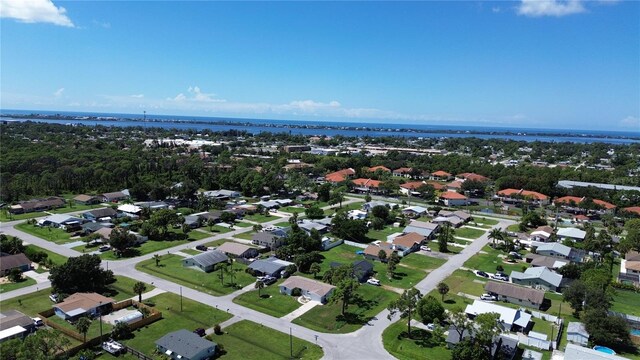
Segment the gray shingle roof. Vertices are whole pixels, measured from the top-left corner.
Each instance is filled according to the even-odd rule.
[[[216,343],[207,340],[190,331],[183,329],[167,334],[155,342],[158,345],[188,359],[192,358],[203,350],[212,346],[217,347]]]
[[[227,255],[217,250],[213,250],[211,251],[207,251],[192,257],[193,261],[203,266],[209,266],[226,261],[228,261]]]

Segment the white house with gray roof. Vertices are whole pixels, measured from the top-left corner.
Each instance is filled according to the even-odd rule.
[[[537,246],[536,250],[536,254],[558,258],[562,259],[566,259],[572,262],[581,263],[586,255],[584,251],[572,248],[557,242],[550,243],[542,243]]]
[[[499,319],[501,326],[503,326],[505,331],[521,331],[527,328],[531,320],[532,315],[527,313],[523,310],[515,309],[506,307],[492,303],[479,300],[474,300],[474,302],[466,307],[465,312],[469,317],[474,318],[478,315],[488,313],[496,313],[500,315]]]
[[[413,220],[401,231],[404,233],[409,233],[414,232],[424,236],[428,239],[432,239],[436,233],[439,228],[439,224],[431,222],[427,222],[415,220]]]
[[[293,264],[293,263],[273,257],[270,257],[266,259],[260,259],[253,262],[248,266],[257,275],[267,275],[275,277],[280,277],[280,273],[288,266]]]
[[[510,276],[513,283],[525,286],[529,286],[537,289],[541,289],[559,292],[563,277],[559,274],[544,267],[530,267],[523,272],[513,271]]]
[[[585,327],[583,323],[579,322],[569,322],[567,328],[567,341],[583,346],[587,345],[589,337],[590,336]]]
[[[217,344],[205,339],[194,333],[185,329],[181,329],[167,334],[155,342],[157,350],[171,359],[178,360],[202,360],[211,358],[215,355]]]
[[[559,228],[556,233],[559,239],[562,240],[568,239],[581,242],[585,239],[586,235],[586,231],[581,230],[577,228],[570,227],[568,228]]]
[[[227,255],[220,251],[216,250],[207,251],[192,257],[186,258],[182,260],[183,267],[190,267],[199,269],[205,272],[212,272],[216,264],[228,261],[229,259]]]
[[[298,276],[292,276],[280,284],[279,288],[281,293],[289,295],[292,295],[295,289],[300,289],[301,295],[318,302],[324,304],[332,294],[335,288],[335,286],[318,281]]]

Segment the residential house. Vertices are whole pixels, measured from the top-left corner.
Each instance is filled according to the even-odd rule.
[[[527,202],[533,205],[537,205],[541,206],[549,204],[549,197],[546,195],[538,192],[521,189],[515,189],[509,188],[498,191],[495,197],[504,203],[513,204],[518,204],[523,202]]]
[[[166,334],[155,342],[158,352],[174,360],[202,360],[214,358],[217,348],[217,344],[202,337],[189,330],[183,329]]]
[[[290,295],[294,292],[294,289],[300,289],[301,295],[310,299],[323,304],[327,302],[334,290],[335,286],[318,281],[298,276],[292,276],[279,285],[280,293]]]
[[[142,207],[132,204],[121,204],[123,205],[119,205],[117,209],[122,215],[126,217],[137,218],[142,211]]]
[[[446,223],[450,224],[451,226],[455,228],[459,227],[464,224],[463,220],[457,217],[453,216],[438,216],[430,221],[437,224],[442,225]]]
[[[302,219],[298,224],[299,228],[306,232],[307,234],[311,234],[312,231],[315,230],[319,232],[321,234],[327,233],[329,230],[329,226],[320,222],[316,221],[311,221],[306,219]]]
[[[510,275],[512,283],[535,288],[558,292],[561,288],[563,276],[544,267],[530,267],[525,270],[525,272],[512,271]]]
[[[455,176],[456,178],[464,181],[468,180],[471,181],[475,181],[485,183],[489,181],[490,179],[482,175],[474,173],[462,173]]]
[[[413,218],[418,217],[424,215],[428,213],[428,209],[421,206],[411,206],[402,210],[402,213],[408,216]]]
[[[349,219],[356,220],[362,220],[366,218],[367,214],[367,212],[360,210],[354,209],[356,210],[349,210],[347,214],[347,216]]]
[[[275,234],[270,232],[260,232],[252,235],[252,244],[257,245],[273,250],[277,249],[285,243],[284,237]]]
[[[534,267],[545,267],[551,270],[556,270],[569,263],[571,263],[567,260],[561,260],[555,257],[541,255],[530,253],[528,253],[525,257],[526,262],[531,264]]]
[[[110,239],[110,235],[113,230],[113,228],[104,227],[95,231],[94,233],[98,235],[104,240],[108,241]]]
[[[532,231],[530,235],[530,240],[535,241],[546,242],[550,240],[555,231],[552,227],[548,226],[544,225],[546,226],[541,226]]]
[[[72,321],[83,316],[94,317],[100,314],[104,314],[109,312],[115,300],[96,293],[74,293],[66,298],[61,302],[53,305],[55,315],[65,320]]]
[[[377,244],[370,244],[364,249],[363,254],[365,259],[372,260],[377,260],[383,262],[387,262],[387,261],[394,251],[393,249],[393,245],[385,242],[381,242]],[[385,252],[386,256],[383,260],[379,258],[379,254],[381,250]]]
[[[235,258],[244,258],[248,259],[257,257],[258,253],[257,249],[246,245],[234,242],[226,242],[217,247],[217,250],[224,253],[229,256]]]
[[[461,191],[462,187],[462,182],[463,181],[455,180],[451,182],[446,184],[446,186],[448,191],[454,191],[456,192]]]
[[[413,168],[405,167],[401,167],[392,171],[393,176],[396,176],[410,178],[413,171]]]
[[[0,258],[0,276],[7,276],[10,272],[12,270],[16,268],[22,272],[29,271],[31,268],[31,261],[22,253],[18,253],[18,254],[2,256]]]
[[[88,195],[84,194],[80,194],[73,198],[74,202],[81,205],[91,205],[100,203],[100,199],[96,196]]]
[[[621,262],[620,272],[618,278],[619,281],[624,282],[630,282],[636,285],[640,285],[640,252],[634,251],[630,251],[626,253],[625,258]]]
[[[495,338],[492,344],[491,353],[491,358],[486,360],[492,360],[496,359],[505,360],[513,360],[517,353],[518,347],[518,340],[505,335],[500,335]],[[468,330],[464,330],[462,334],[462,340],[455,326],[451,325],[447,334],[447,337],[445,341],[449,349],[453,349],[459,342],[472,336]]]
[[[589,348],[570,343],[569,342],[566,346],[564,353],[564,360],[626,360],[627,358],[620,356],[606,353]]]
[[[383,193],[384,189],[380,186],[384,183],[381,181],[369,179],[359,178],[351,181],[354,185],[354,189],[356,192],[369,193]]]
[[[406,196],[410,195],[415,196],[419,196],[422,194],[417,190],[428,183],[421,181],[412,181],[414,182],[409,182],[402,184],[400,184],[400,193]]]
[[[584,324],[580,322],[569,322],[567,328],[567,340],[568,342],[577,344],[585,347],[588,343],[589,337],[590,336],[586,329]]]
[[[63,207],[66,203],[64,199],[59,197],[49,197],[47,198],[38,199],[34,199],[27,201],[22,201],[17,204],[13,205],[9,207],[9,212],[13,214],[17,214],[35,212],[43,211]]]
[[[213,210],[215,211],[211,211],[202,213],[194,214],[194,216],[198,216],[204,224],[208,224],[211,223],[215,224],[221,222],[221,216],[222,212],[218,210]]]
[[[454,191],[445,191],[439,195],[440,201],[446,206],[462,206],[467,205],[469,201],[467,197]]]
[[[537,244],[536,250],[536,254],[540,255],[553,257],[561,259],[565,259],[577,263],[581,263],[586,256],[586,252],[582,250],[569,247],[560,243],[554,243],[545,243]]]
[[[628,207],[621,209],[624,210],[626,212],[637,215],[640,215],[640,206],[631,206],[633,207]]]
[[[559,228],[556,233],[557,233],[558,239],[562,241],[565,240],[571,240],[580,242],[584,241],[584,240],[586,236],[586,231],[581,230],[577,228]]]
[[[507,331],[522,332],[529,328],[532,316],[523,310],[506,307],[493,303],[479,300],[475,300],[472,304],[467,305],[465,312],[471,319],[475,318],[478,315],[486,313],[496,313],[500,315],[499,320],[500,324],[506,332]]]
[[[117,211],[108,207],[106,208],[95,209],[82,213],[82,217],[87,220],[92,221],[109,221],[117,216]]]
[[[380,165],[381,166],[376,166],[367,168],[367,171],[370,172],[375,172],[379,170],[385,172],[390,172],[392,171],[388,168]]]
[[[311,149],[311,147],[307,145],[284,145],[286,146],[282,146],[282,148],[285,152],[290,153],[299,152],[303,152],[310,151]]]
[[[441,170],[439,170],[430,174],[430,179],[433,180],[447,181],[447,180],[451,179],[452,175],[452,174],[449,173]]]
[[[133,203],[137,206],[141,208],[145,208],[150,210],[153,211],[163,209],[169,209],[171,206],[167,203],[163,201],[147,201],[145,202],[139,202]]]
[[[82,225],[82,232],[84,235],[88,235],[93,233],[107,226],[103,225],[105,224],[94,222],[88,222]]]
[[[255,275],[260,276],[268,275],[274,277],[279,278],[282,271],[286,269],[286,267],[293,264],[293,263],[273,257],[270,257],[266,259],[259,259],[252,262],[248,267],[250,269],[254,272]]]
[[[409,233],[414,232],[424,236],[427,239],[434,239],[435,235],[439,228],[439,224],[431,222],[427,222],[415,220],[411,220],[410,222],[403,230],[404,233]]]
[[[541,307],[544,301],[544,291],[539,290],[503,282],[492,281],[488,281],[485,286],[485,291],[490,294],[496,296],[499,301],[504,301],[509,303],[531,307],[538,309]]]
[[[19,311],[15,310],[6,310],[0,313],[0,343],[11,339],[18,338],[22,339],[31,333],[35,331],[35,325],[33,319]]]
[[[373,264],[365,260],[358,260],[353,262],[352,267],[353,265],[353,274],[356,279],[361,283],[365,282],[366,280],[374,274],[374,269]],[[336,268],[342,265],[341,263],[333,262],[330,265],[331,268]]]
[[[189,228],[194,229],[198,228],[201,226],[202,222],[201,218],[195,215],[186,215],[188,216],[184,216],[184,224],[188,226]]]
[[[74,231],[80,229],[83,222],[83,219],[68,215],[62,214],[54,214],[41,219],[37,222],[39,226],[49,226],[53,227],[60,228],[66,231]]]
[[[182,260],[182,265],[185,267],[190,267],[197,268],[205,272],[210,272],[214,271],[215,265],[224,262],[228,262],[229,259],[227,255],[222,252],[218,250],[214,250],[210,251],[207,251],[196,255],[192,257],[186,258]]]
[[[432,186],[433,187],[435,191],[446,191],[446,185],[435,181],[426,181],[425,183]]]
[[[411,232],[402,234],[394,238],[392,242],[393,248],[397,251],[399,256],[405,256],[420,249],[420,244],[421,246],[426,239],[425,236],[415,232]]]
[[[101,195],[102,199],[101,198],[102,202],[116,202],[128,199],[129,197],[126,193],[122,191],[118,191],[118,192],[105,193]]]
[[[328,182],[335,183],[339,183],[346,180],[351,178],[352,177],[356,174],[355,170],[351,168],[347,168],[349,169],[345,169],[330,173],[325,176],[325,180]]]
[[[374,207],[379,206],[385,206],[389,208],[394,204],[389,203],[384,201],[375,200],[373,201],[367,202],[362,205],[362,209],[367,212],[371,211]]]
[[[225,200],[237,198],[241,196],[240,192],[236,191],[228,190],[221,189],[223,190],[218,190],[206,191],[202,192],[203,196],[213,199],[221,200]]]
[[[596,199],[589,199],[585,197],[568,196],[564,196],[559,198],[554,201],[555,204],[563,207],[566,211],[574,213],[582,213],[593,212],[588,209],[585,209],[581,206],[585,206],[590,200],[596,207],[602,208],[601,213],[611,213],[615,210],[616,206],[608,202],[602,200]]]
[[[438,216],[445,217],[456,217],[461,220],[462,220],[463,223],[467,222],[472,219],[472,215],[467,212],[459,210],[454,211],[442,210],[438,213]]]

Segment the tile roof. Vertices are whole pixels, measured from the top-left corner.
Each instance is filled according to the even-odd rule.
[[[414,182],[408,182],[400,185],[400,187],[411,190],[414,190],[426,184],[425,182],[421,181],[416,181]]]
[[[548,199],[548,196],[534,191],[530,191],[522,189],[518,190],[518,189],[507,188],[509,189],[504,189],[499,191],[497,194],[501,196],[505,196],[510,197],[517,195],[527,198],[533,198],[539,200],[544,200]]]
[[[356,186],[362,186],[375,188],[379,188],[382,183],[383,185],[383,182],[381,181],[369,179],[359,178],[352,181]]]
[[[627,207],[622,209],[626,211],[628,212],[632,212],[637,214],[640,215],[640,206],[635,206],[631,207]]]
[[[413,169],[408,167],[403,167],[393,170],[393,173],[397,173],[401,174],[410,173],[414,170]]]
[[[449,173],[441,170],[439,170],[434,172],[431,174],[437,177],[449,177],[453,175]]]
[[[330,173],[325,176],[325,179],[330,182],[339,182],[343,181],[349,177],[350,176],[355,175],[355,170],[351,168],[347,168],[349,169],[345,169]]]
[[[385,166],[379,165],[380,166],[369,167],[367,170],[370,172],[374,172],[378,170],[381,170],[385,172],[391,172],[391,170]]]
[[[468,198],[467,197],[454,191],[445,191],[447,192],[443,192],[439,197],[443,199],[456,200],[465,200]]]
[[[472,181],[486,182],[490,179],[482,175],[474,173],[462,173],[455,176],[457,177]]]

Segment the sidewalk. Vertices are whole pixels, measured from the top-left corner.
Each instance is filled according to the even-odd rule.
[[[297,309],[288,314],[287,314],[280,318],[288,321],[291,321],[307,312],[313,308],[318,305],[320,305],[318,302],[314,301],[308,301],[308,302]]]
[[[148,299],[166,292],[166,291],[163,290],[158,288],[154,288],[154,289],[148,292],[142,294],[142,299],[143,301]],[[130,298],[131,300],[138,301],[138,296],[136,295]]]

